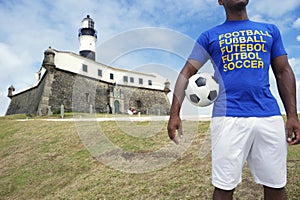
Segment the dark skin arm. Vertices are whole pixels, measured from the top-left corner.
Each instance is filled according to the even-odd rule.
[[[168,129],[168,134],[170,138],[170,139],[174,141],[174,143],[179,144],[179,142],[177,138],[176,137],[176,130],[177,130],[180,137],[182,136],[182,129],[180,116],[179,116],[182,103],[185,97],[185,89],[188,82],[188,80],[191,76],[195,74],[202,65],[200,62],[193,60],[188,60],[181,71],[177,79],[174,92],[173,97],[170,113],[170,116],[167,129]]]
[[[300,144],[300,124],[298,119],[296,103],[296,88],[295,77],[291,68],[288,62],[287,56],[283,55],[275,58],[272,60],[271,64],[276,80],[279,93],[281,98],[284,105],[287,116],[286,126],[287,142],[291,145]]]

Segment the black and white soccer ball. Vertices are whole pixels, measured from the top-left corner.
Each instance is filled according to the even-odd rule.
[[[219,93],[219,85],[215,78],[211,75],[207,73],[197,73],[189,78],[187,86],[185,92],[185,94],[190,103],[191,103],[196,106],[204,107],[209,105],[213,103],[217,98]]]

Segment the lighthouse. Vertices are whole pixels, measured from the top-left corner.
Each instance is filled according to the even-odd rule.
[[[78,39],[79,37],[80,47],[79,54],[84,57],[86,57],[90,59],[95,60],[95,53],[97,37],[97,32],[94,28],[94,22],[92,18],[91,19],[89,15],[82,20],[82,26],[79,30]]]

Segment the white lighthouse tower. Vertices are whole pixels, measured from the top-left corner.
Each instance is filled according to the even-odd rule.
[[[79,55],[86,57],[90,59],[95,60],[95,53],[97,37],[97,32],[94,28],[94,23],[93,18],[92,20],[88,14],[87,17],[82,20],[82,26],[79,30],[79,34],[78,34],[80,45]]]

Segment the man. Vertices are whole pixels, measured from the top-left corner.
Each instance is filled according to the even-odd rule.
[[[168,129],[169,137],[177,144],[179,143],[176,137],[176,129],[180,137],[182,133],[181,120],[179,116],[180,110],[184,97],[184,92],[188,78],[195,74],[198,70],[210,57],[214,63],[215,77],[219,80],[220,88],[220,94],[214,105],[213,116],[211,123],[212,153],[212,182],[215,187],[213,198],[225,200],[233,198],[234,189],[240,183],[243,166],[246,160],[256,183],[264,185],[264,195],[266,200],[270,199],[274,200],[278,199],[283,200],[287,198],[285,193],[286,173],[287,144],[294,145],[300,143],[300,125],[297,114],[296,105],[296,93],[295,78],[287,58],[286,52],[283,46],[280,34],[276,26],[269,24],[253,22],[248,19],[246,8],[249,0],[218,0],[218,3],[224,7],[226,14],[226,21],[222,24],[202,33],[198,39],[190,56],[177,79],[170,114]],[[269,90],[269,68],[271,64],[277,83],[278,88],[287,116],[285,127],[276,101]]]

